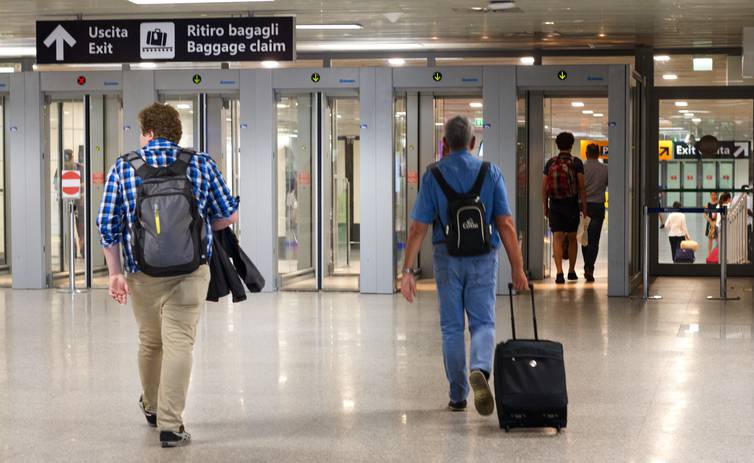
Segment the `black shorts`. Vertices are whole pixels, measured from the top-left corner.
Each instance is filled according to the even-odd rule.
[[[549,215],[549,225],[552,232],[560,232],[573,233],[577,232],[580,220],[580,210],[578,197],[560,199],[550,198],[549,203],[550,210]]]

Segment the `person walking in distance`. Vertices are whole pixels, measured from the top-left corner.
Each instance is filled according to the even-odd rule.
[[[599,244],[606,211],[605,204],[605,195],[608,184],[608,166],[599,161],[600,147],[596,144],[589,144],[586,149],[587,160],[584,164],[584,179],[586,194],[587,214],[591,220],[588,227],[588,245],[582,248],[584,263],[585,278],[587,282],[594,282],[595,263],[599,252]]]
[[[691,239],[689,234],[685,214],[681,212],[671,212],[668,216],[665,222],[664,230],[667,230],[671,249],[671,257],[674,263],[675,262],[677,253],[680,247],[682,241]],[[673,209],[682,209],[682,203],[675,201],[672,206]]]
[[[138,362],[142,388],[139,405],[149,425],[158,427],[163,448],[187,444],[192,437],[185,430],[182,417],[191,373],[193,348],[197,324],[207,295],[210,275],[207,263],[212,249],[212,231],[224,229],[237,221],[238,199],[232,196],[217,166],[209,155],[184,149],[178,145],[182,132],[179,114],[172,106],[155,103],[139,113],[142,149],[120,157],[109,171],[97,220],[109,272],[109,294],[117,303],[126,304],[130,295],[139,334]],[[125,276],[121,264],[121,251],[125,260]]]
[[[410,226],[401,284],[401,293],[411,303],[416,295],[416,258],[430,223],[434,223],[432,237],[434,248],[434,271],[439,299],[443,354],[446,377],[449,383],[449,410],[462,411],[466,409],[470,383],[473,390],[475,407],[481,415],[491,415],[494,410],[494,399],[488,382],[492,367],[495,339],[495,305],[498,259],[497,250],[502,242],[510,263],[514,288],[524,291],[528,286],[518,242],[516,229],[509,206],[504,180],[498,167],[471,154],[475,144],[472,121],[465,117],[457,116],[446,122],[444,142],[450,153],[429,167],[422,179]],[[465,329],[467,316],[471,338],[470,372],[466,370]]]
[[[712,253],[717,235],[717,214],[713,212],[711,213],[704,213],[703,216],[707,222],[705,228],[705,235],[708,240],[708,255]],[[718,202],[718,193],[714,191],[710,193],[710,200],[707,204],[707,209],[713,209],[717,208]]]
[[[569,271],[567,280],[578,280],[575,268],[578,251],[577,234],[580,218],[580,214],[587,216],[587,206],[583,162],[570,154],[575,141],[574,136],[568,132],[562,132],[556,138],[556,144],[560,153],[545,164],[542,188],[543,205],[545,217],[549,219],[550,228],[553,233],[553,242],[554,258],[557,271],[556,278],[556,284],[565,284],[562,262],[564,249],[563,243],[566,238],[569,244],[568,249]]]

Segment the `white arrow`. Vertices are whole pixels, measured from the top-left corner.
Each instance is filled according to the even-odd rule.
[[[48,37],[43,41],[44,45],[49,48],[54,42],[56,45],[56,61],[64,61],[64,44],[68,44],[71,48],[78,42],[59,24]]]

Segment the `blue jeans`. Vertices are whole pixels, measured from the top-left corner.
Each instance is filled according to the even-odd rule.
[[[469,394],[468,373],[466,366],[465,335],[465,320],[468,315],[471,338],[471,355],[470,362],[471,370],[482,370],[491,374],[495,342],[495,298],[498,262],[497,249],[483,256],[461,257],[450,256],[445,245],[439,244],[434,246],[434,270],[440,304],[440,318],[443,346],[443,353],[446,376],[450,385],[450,400],[454,402],[465,400]]]

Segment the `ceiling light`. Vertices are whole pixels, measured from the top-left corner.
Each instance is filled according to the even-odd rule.
[[[678,78],[679,77],[675,74],[665,74],[661,77],[665,80],[677,80]]]
[[[354,30],[363,29],[363,26],[359,24],[300,24],[296,25],[296,30]]]
[[[686,107],[688,106],[688,102],[684,101],[676,101],[675,104],[676,107]]]
[[[339,51],[379,51],[412,50],[423,49],[423,45],[419,43],[404,42],[400,43],[384,43],[362,42],[327,42],[318,44],[317,48],[322,50]]]
[[[481,102],[472,102],[468,105],[472,108],[478,109],[483,107],[483,103]]]
[[[28,56],[36,56],[36,47],[0,47],[0,57],[5,57]]]
[[[11,73],[15,72],[15,68],[11,66],[12,67],[0,67],[0,73]]]
[[[697,124],[702,122],[702,119],[700,118],[692,118],[692,122]]]
[[[604,114],[602,113],[595,113],[594,112],[593,117],[599,118],[604,117]]]
[[[261,64],[263,68],[269,69],[278,68],[281,64],[277,61],[262,61]]]
[[[177,110],[178,109],[183,109],[181,110],[191,109],[193,105],[185,103],[180,103],[176,105]]]
[[[695,117],[695,114],[690,112],[686,112],[688,113],[684,113],[683,116],[684,118],[691,119]]]
[[[600,33],[599,32],[598,37],[603,38],[607,37],[606,36],[606,34],[604,33]]]
[[[524,65],[534,65],[535,63],[535,58],[530,56],[525,56],[527,57],[521,57],[520,59],[520,63]]]
[[[682,113],[687,113],[690,111],[687,109],[681,109],[683,110],[679,110],[678,112],[684,114]]]
[[[587,115],[594,114],[594,111],[592,110],[583,110],[582,113],[583,114]]]
[[[699,71],[713,71],[713,58],[693,58],[693,70],[698,72]]]
[[[336,116],[337,119],[342,119],[342,115],[338,114]]]
[[[516,4],[514,0],[491,0],[487,8],[492,11],[496,11],[507,10],[516,8]]]
[[[435,126],[440,127],[442,127],[444,124],[441,122],[437,122],[436,121]]]
[[[405,65],[406,62],[405,59],[401,58],[390,58],[388,61],[388,63],[392,66],[401,66]]]
[[[542,24],[547,25],[553,25],[556,24],[552,21],[546,21]]]
[[[670,61],[671,59],[672,58],[668,55],[655,55],[654,58],[655,61],[665,63]]]
[[[279,103],[276,105],[278,109],[286,109],[290,107],[290,106],[284,103]]]
[[[476,11],[482,11],[485,9],[482,7],[471,7],[471,10]]]
[[[209,3],[236,3],[259,2],[271,2],[275,0],[129,0],[129,2],[139,5],[153,5],[176,4],[186,4]]]
[[[152,62],[142,62],[144,63],[140,63],[136,64],[136,66],[142,69],[155,69],[157,66],[157,64]]]
[[[403,112],[396,112],[395,115],[397,117],[404,117],[406,116],[406,112],[405,111]]]
[[[583,102],[575,101],[571,103],[571,106],[575,108],[584,107],[585,105]]]

